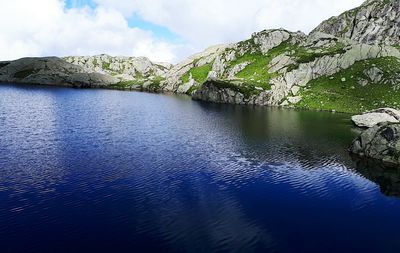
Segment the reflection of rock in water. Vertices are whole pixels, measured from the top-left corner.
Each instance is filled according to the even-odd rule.
[[[381,192],[387,196],[400,197],[400,167],[392,167],[385,165],[381,162],[369,159],[363,159],[356,156],[351,156],[356,163],[356,167],[358,172],[368,179],[376,183],[380,186]]]

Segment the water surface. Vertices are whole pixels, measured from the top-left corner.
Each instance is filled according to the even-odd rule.
[[[186,97],[103,90],[82,90],[25,86],[0,85],[0,252],[263,252],[400,252],[400,171],[387,169],[361,161],[353,161],[345,150],[356,134],[349,121],[349,115],[320,112],[209,104],[192,101]]]

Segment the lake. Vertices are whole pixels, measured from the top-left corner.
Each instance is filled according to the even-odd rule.
[[[165,95],[105,90],[86,90],[16,85],[0,85],[0,252],[285,252],[400,252],[400,171],[352,159],[346,151],[357,132],[352,126],[348,114],[200,103],[183,96]]]

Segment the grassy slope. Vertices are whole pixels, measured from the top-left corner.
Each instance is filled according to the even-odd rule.
[[[400,69],[400,64],[397,58],[391,57],[381,58],[366,60],[355,63],[352,67],[341,71],[330,77],[323,77],[314,80],[309,83],[306,88],[301,91],[302,101],[296,106],[302,108],[329,110],[334,110],[342,112],[356,113],[381,107],[388,107],[399,108],[400,102],[400,89],[383,81],[399,77]],[[368,78],[363,72],[375,66],[384,71],[382,80],[378,83],[370,83],[363,87],[356,81],[360,78],[368,80]],[[344,77],[346,81],[342,81]]]
[[[212,63],[201,66],[195,67],[191,69],[181,77],[182,82],[185,83],[189,82],[189,79],[191,73],[193,78],[196,82],[200,83],[204,83],[207,80],[208,74],[212,69]]]

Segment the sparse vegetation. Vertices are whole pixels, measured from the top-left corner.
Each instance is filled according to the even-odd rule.
[[[400,68],[399,59],[392,57],[386,57],[357,62],[351,67],[332,76],[321,77],[310,82],[301,92],[302,101],[296,106],[304,108],[330,110],[335,110],[341,112],[348,112],[355,113],[373,109],[379,107],[387,107],[400,108],[400,84],[391,83],[390,80],[400,80]],[[383,71],[383,77],[380,82],[374,83],[365,75],[364,71],[372,67],[376,67]],[[363,79],[368,80],[369,84],[362,86],[358,83],[359,79]]]

